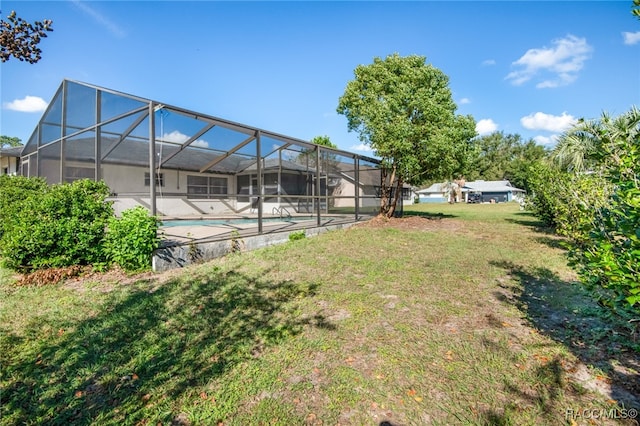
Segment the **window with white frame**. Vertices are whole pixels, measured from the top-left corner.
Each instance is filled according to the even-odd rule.
[[[226,195],[228,192],[228,179],[225,177],[187,175],[187,193],[189,198],[212,198],[217,196]]]
[[[156,173],[155,176],[155,181],[156,179],[155,185],[163,187],[164,185],[164,173]],[[150,186],[150,174],[149,172],[145,172],[144,183],[145,186]]]

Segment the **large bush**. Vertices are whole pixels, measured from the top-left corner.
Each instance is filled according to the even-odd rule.
[[[105,240],[104,249],[107,259],[128,271],[135,271],[147,269],[151,266],[152,253],[159,246],[158,232],[159,222],[157,218],[149,215],[148,211],[142,207],[138,206],[123,212],[121,218],[111,218],[108,223],[108,228]]]
[[[46,180],[39,178],[29,178],[20,176],[0,175],[0,239],[5,229],[11,227],[14,219],[21,210],[21,202],[33,196],[40,196],[44,194],[47,188]]]
[[[614,293],[615,299],[606,302],[612,307],[628,304],[636,309],[636,313],[640,313],[640,111],[634,109],[614,120],[604,120],[600,134],[601,143],[596,153],[601,165],[603,175],[612,186],[612,192],[608,198],[607,203],[595,210],[593,226],[589,236],[591,243],[578,252],[579,272],[583,280],[590,285],[598,285]]]
[[[602,304],[621,314],[636,316],[640,313],[640,110],[634,109],[614,119],[604,113],[600,120],[579,122],[562,137],[554,152],[554,158],[560,166],[541,163],[531,169],[529,179],[533,189],[529,206],[534,213],[560,234],[568,237],[571,262],[578,272],[582,282],[594,291]]]
[[[560,170],[556,169],[551,165],[544,161],[538,161],[529,167],[526,185],[529,190],[527,197],[527,207],[531,211],[549,227],[554,227],[558,225],[561,216],[566,216],[565,207],[562,202],[562,195],[568,186],[569,176]]]
[[[94,182],[90,180],[79,180],[69,184],[62,184],[41,188],[39,181],[34,181],[32,188],[28,185],[20,198],[15,193],[12,198],[17,199],[11,213],[11,218],[5,223],[0,241],[0,255],[5,266],[15,270],[27,271],[41,268],[101,263],[105,261],[102,245],[108,219],[114,214],[110,203],[105,200],[110,191],[104,182]]]

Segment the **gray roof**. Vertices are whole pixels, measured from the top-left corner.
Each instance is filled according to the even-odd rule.
[[[422,189],[415,192],[418,194],[432,194],[436,193],[440,194],[448,190],[447,189],[445,185],[446,184],[440,183],[435,183],[425,189]]]
[[[462,190],[472,191],[487,192],[526,192],[523,190],[512,186],[509,181],[505,180],[497,181],[493,181],[475,180],[477,181],[467,182]]]
[[[20,157],[24,146],[19,146],[17,147],[0,148],[0,155],[6,157]]]

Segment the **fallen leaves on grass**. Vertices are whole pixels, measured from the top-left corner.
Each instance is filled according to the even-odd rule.
[[[15,284],[19,286],[41,286],[55,284],[72,277],[77,277],[81,275],[86,271],[88,267],[76,265],[62,268],[51,268],[42,270],[38,270],[28,274],[23,275]]]

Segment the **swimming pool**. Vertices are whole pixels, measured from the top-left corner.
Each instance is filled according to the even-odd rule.
[[[189,227],[196,226],[236,225],[243,224],[258,224],[258,218],[228,218],[224,219],[182,219],[162,221],[161,226],[164,227],[189,226]],[[278,217],[262,218],[263,223],[268,222],[296,222],[314,219],[316,216],[296,216],[294,217],[288,217],[282,218]]]

